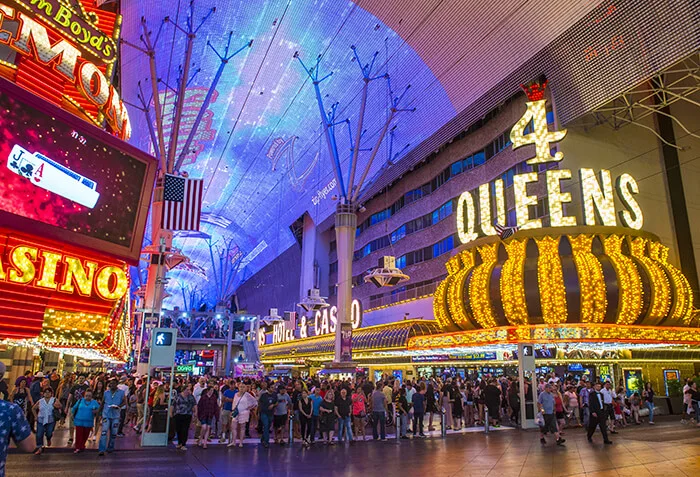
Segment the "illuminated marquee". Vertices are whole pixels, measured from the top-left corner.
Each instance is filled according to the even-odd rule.
[[[86,297],[97,297],[107,301],[116,301],[122,298],[129,288],[129,281],[125,267],[107,264],[101,265],[91,259],[84,259],[68,254],[58,253],[53,250],[45,249],[33,244],[20,244],[0,254],[0,282],[24,285],[71,294],[76,294]]]
[[[307,338],[315,336],[319,336],[331,333],[335,333],[337,324],[337,306],[331,307],[316,311],[313,322],[314,335],[309,334],[311,324],[306,316],[301,316],[299,326],[299,338]],[[273,324],[272,343],[275,344],[294,340],[296,338],[294,328],[287,328],[285,322]],[[354,299],[351,304],[351,323],[352,329],[358,329],[362,324],[363,312],[360,300]],[[259,336],[259,343],[264,346],[265,342],[264,330],[262,336]]]
[[[89,119],[99,126],[104,118],[113,133],[120,138],[128,140],[132,131],[127,110],[118,93],[109,80],[113,72],[117,51],[115,40],[118,36],[121,17],[96,9],[89,10],[79,2],[68,2],[64,0],[14,0],[0,4],[0,44],[6,45],[22,56],[14,63],[4,61],[0,63],[14,74],[3,71],[4,76],[10,76],[18,84]],[[108,36],[103,25],[111,14],[113,37]]]
[[[513,176],[512,201],[515,206],[516,224],[506,224],[506,201],[504,184],[501,179],[478,186],[476,199],[472,190],[460,194],[457,205],[457,229],[460,241],[467,244],[479,236],[478,225],[483,235],[498,235],[493,223],[516,226],[520,229],[533,229],[543,227],[542,219],[531,219],[530,208],[537,205],[537,196],[528,193],[528,187],[539,182],[539,174],[534,171]],[[639,186],[631,175],[624,173],[616,177],[614,181],[610,171],[604,169],[597,172],[589,168],[581,168],[579,172],[583,225],[625,226],[639,231],[643,225],[643,213],[634,196],[639,193]],[[566,135],[566,130],[549,132],[546,117],[545,82],[542,86],[535,84],[525,89],[529,99],[526,112],[511,130],[510,137],[514,149],[527,145],[535,145],[535,156],[527,161],[528,165],[562,161],[564,155],[561,151],[551,154],[551,144],[562,140]],[[550,227],[569,227],[578,225],[576,216],[564,214],[564,204],[572,202],[571,192],[562,192],[562,181],[572,180],[573,174],[570,169],[550,169],[545,172],[546,200],[550,211]],[[615,204],[616,196],[623,205],[623,210],[616,211]],[[533,127],[531,133],[524,133],[531,122]],[[478,216],[476,205],[478,201]]]

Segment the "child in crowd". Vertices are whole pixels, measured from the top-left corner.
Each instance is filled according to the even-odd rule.
[[[624,427],[626,426],[626,422],[625,417],[623,410],[623,405],[621,396],[617,396],[613,402],[613,406],[615,419],[615,426]]]
[[[126,416],[125,425],[135,425],[137,420],[137,397],[136,393],[132,393],[129,395],[128,402],[127,414]]]
[[[640,406],[641,400],[640,396],[638,392],[634,392],[630,399],[630,403],[631,419],[636,425],[641,425],[639,412],[640,410]]]

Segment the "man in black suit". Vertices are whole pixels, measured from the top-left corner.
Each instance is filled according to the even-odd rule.
[[[592,443],[592,436],[597,426],[600,428],[605,444],[613,444],[608,438],[606,426],[606,419],[605,408],[601,391],[601,385],[598,381],[595,385],[593,392],[590,393],[588,402],[590,413],[588,430],[587,435],[588,441]]]

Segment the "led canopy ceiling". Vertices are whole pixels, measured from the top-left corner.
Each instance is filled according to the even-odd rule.
[[[177,144],[182,148],[221,62],[215,51],[223,51],[231,32],[232,52],[252,40],[252,45],[230,60],[213,91],[198,130],[184,153],[181,170],[205,183],[201,231],[175,234],[174,245],[192,260],[185,269],[172,271],[168,293],[174,296],[164,306],[180,305],[176,283],[199,283],[202,289],[218,289],[219,295],[225,295],[296,242],[288,226],[307,211],[317,225],[332,215],[338,189],[323,137],[317,101],[309,77],[294,58],[295,52],[309,65],[321,54],[321,69],[333,75],[321,85],[326,106],[337,104],[336,118],[356,124],[361,97],[362,75],[350,46],[355,46],[360,60],[370,63],[376,52],[373,75],[390,74],[392,89],[399,92],[411,85],[401,105],[416,111],[396,116],[368,175],[370,180],[415,147],[519,65],[526,61],[594,7],[597,2],[532,0],[524,2],[443,1],[423,0],[408,3],[395,0],[342,1],[301,1],[266,0],[242,2],[203,0],[194,2],[193,24],[198,25],[213,7],[217,8],[197,32]],[[124,41],[139,46],[144,22],[155,43],[156,73],[166,135],[173,128],[174,94],[185,53],[186,38],[174,25],[186,25],[190,2],[156,1],[122,3]],[[122,44],[122,87],[124,100],[137,105],[140,90],[147,100],[151,95],[148,57],[140,50]],[[384,122],[390,96],[384,81],[370,87],[361,148],[374,144]],[[148,123],[154,120],[132,108],[132,143],[153,153]],[[219,246],[236,276],[222,287],[210,264],[220,256],[211,253],[206,239]],[[343,169],[347,169],[351,143],[345,124],[339,124],[336,131]],[[372,152],[361,152],[358,167],[361,171]],[[541,28],[532,29],[533,11]]]

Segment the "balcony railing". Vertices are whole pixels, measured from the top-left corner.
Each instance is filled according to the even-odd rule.
[[[433,295],[440,281],[436,281],[428,284],[408,289],[407,290],[394,292],[377,297],[370,298],[369,309],[384,306],[388,306],[396,303],[428,296]]]

